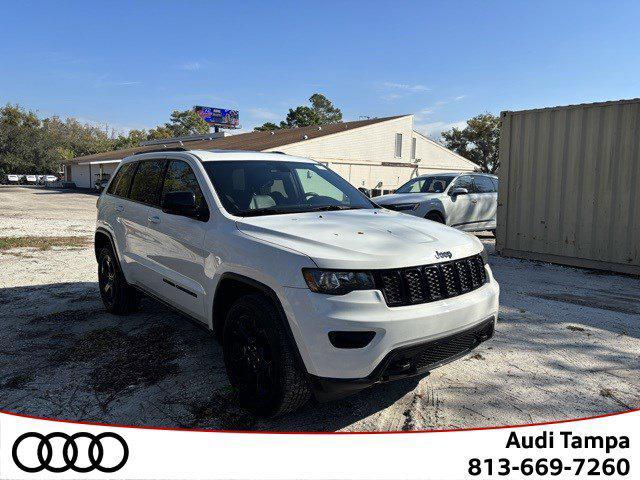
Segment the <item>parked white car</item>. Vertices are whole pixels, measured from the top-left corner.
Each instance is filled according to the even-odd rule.
[[[483,231],[488,230],[495,231],[496,223],[498,178],[494,175],[475,173],[442,173],[435,175],[425,175],[410,180],[396,190],[394,194],[384,195],[372,198],[375,203],[386,208],[435,221],[466,231]]]
[[[381,208],[337,174],[313,160],[272,153],[161,150],[124,158],[99,200],[95,245],[101,297],[108,312],[123,314],[136,310],[141,292],[159,300],[210,329],[222,343],[227,375],[243,406],[260,415],[280,415],[302,406],[313,393],[320,401],[337,398],[381,382],[428,372],[465,354],[492,336],[498,313],[499,288],[488,265],[483,246],[477,238],[448,227]]]

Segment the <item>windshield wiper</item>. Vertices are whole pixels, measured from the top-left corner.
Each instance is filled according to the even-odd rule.
[[[265,207],[265,208],[245,210],[241,210],[237,213],[241,216],[255,216],[268,215],[290,213],[295,213],[290,210],[285,209],[281,209],[270,207]]]
[[[362,207],[347,206],[341,205],[322,205],[324,206],[313,207],[308,211],[328,211],[345,210],[349,210],[362,209]]]

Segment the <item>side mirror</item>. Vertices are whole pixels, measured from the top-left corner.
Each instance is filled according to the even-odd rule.
[[[182,192],[172,192],[165,194],[164,198],[163,198],[161,207],[163,212],[170,214],[192,217],[198,217],[198,212],[196,208],[195,194],[192,192],[184,191]]]
[[[469,193],[468,190],[468,189],[462,187],[458,187],[453,189],[452,189],[450,193],[451,196],[454,197],[458,195],[465,195]]]

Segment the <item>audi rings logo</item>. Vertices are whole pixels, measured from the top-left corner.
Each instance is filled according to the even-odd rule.
[[[24,434],[17,438],[13,445],[12,456],[15,463],[21,470],[31,473],[39,472],[43,470],[56,473],[64,472],[70,469],[79,473],[84,473],[96,470],[106,473],[112,473],[122,468],[128,460],[129,450],[126,442],[120,435],[110,432],[93,435],[85,432],[81,432],[71,435],[59,432],[55,432],[45,435],[34,432]],[[37,447],[27,458],[27,445],[20,449],[23,458],[19,458],[18,450],[21,443],[29,439],[38,440]],[[106,452],[110,465],[104,465],[106,446],[102,444],[104,439],[113,439],[104,443],[110,446],[115,441],[121,445],[114,451]],[[24,464],[35,457],[39,463],[32,466]],[[53,446],[51,440],[58,438],[65,442],[58,441],[52,442],[57,445],[62,444],[61,450]],[[83,446],[81,454],[79,444],[87,445],[86,452]],[[76,442],[80,439],[87,439],[88,441]],[[81,458],[89,460],[77,461]],[[112,461],[118,462],[112,465]]]

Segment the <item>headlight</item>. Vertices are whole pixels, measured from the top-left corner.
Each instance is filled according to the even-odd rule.
[[[374,281],[371,273],[365,272],[334,271],[330,270],[310,269],[303,269],[303,276],[310,290],[317,293],[333,294],[338,295],[345,294],[355,290],[369,290],[374,289]]]
[[[390,208],[397,211],[418,210],[420,203],[407,203],[405,204],[395,204],[389,205],[389,209]]]
[[[483,243],[483,247],[481,252],[480,253],[481,256],[484,264],[487,265],[488,265],[489,261],[488,260],[488,253]]]

